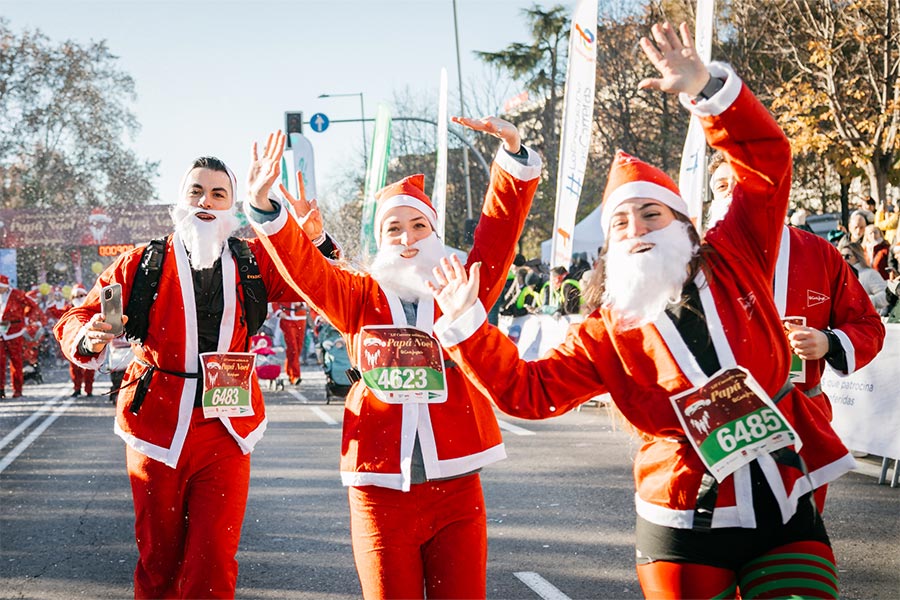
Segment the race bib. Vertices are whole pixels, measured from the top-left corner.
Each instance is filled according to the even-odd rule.
[[[791,356],[790,377],[791,382],[796,383],[806,383],[806,361],[802,359],[792,352]],[[806,326],[806,317],[800,316],[787,316],[782,319],[782,323],[788,323],[799,326]],[[785,336],[789,333],[787,327],[785,327]]]
[[[380,401],[392,404],[417,403],[444,403],[447,397],[444,364],[441,347],[434,337],[416,328],[389,326],[364,326],[359,337],[359,353],[357,362],[364,383]]]
[[[256,355],[252,353],[228,352],[230,353],[200,353],[203,381],[202,406],[205,418],[252,416],[254,413],[251,401],[251,383]]]
[[[801,444],[796,433],[749,372],[740,367],[720,370],[703,385],[673,396],[670,399],[687,437],[712,475],[720,482],[736,470],[761,456],[793,444],[799,451]]]

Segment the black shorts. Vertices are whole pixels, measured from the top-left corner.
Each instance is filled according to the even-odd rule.
[[[744,564],[782,545],[800,541],[816,541],[831,545],[822,519],[817,510],[810,493],[799,499],[796,512],[786,524],[781,524],[781,513],[767,485],[762,482],[762,476],[754,462],[751,466],[751,477],[753,481],[754,507],[757,519],[757,528],[680,529],[656,525],[638,516],[636,528],[637,564],[645,564],[656,561],[681,562],[708,565],[738,571]]]

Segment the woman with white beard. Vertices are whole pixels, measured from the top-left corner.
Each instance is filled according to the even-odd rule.
[[[479,469],[506,457],[501,434],[489,402],[444,355],[431,333],[436,315],[433,297],[423,283],[447,252],[435,233],[436,213],[424,189],[424,176],[412,175],[379,191],[374,227],[378,251],[369,273],[349,272],[323,259],[287,212],[261,192],[249,199],[248,215],[261,240],[291,286],[344,335],[360,377],[347,396],[343,425],[341,476],[349,497],[354,558],[365,598],[484,598],[486,594],[486,516]],[[468,263],[479,264],[484,277],[477,293],[486,306],[498,300],[539,179],[542,162],[535,152],[522,146],[516,126],[495,117],[478,120],[454,118],[455,122],[504,140],[495,158],[489,186]],[[262,160],[278,165],[284,142],[276,140]]]
[[[602,304],[556,349],[534,363],[520,360],[515,346],[484,319],[484,307],[477,303],[478,270],[468,275],[456,259],[444,260],[433,291],[445,316],[434,326],[441,343],[503,411],[522,418],[541,419],[559,415],[606,391],[644,442],[635,459],[637,573],[647,598],[837,597],[837,575],[829,539],[809,492],[817,485],[834,479],[855,465],[821,411],[811,409],[804,395],[789,383],[790,352],[770,289],[790,187],[790,145],[771,116],[727,65],[701,63],[685,24],[679,37],[669,23],[652,27],[654,43],[643,37],[641,47],[661,77],[642,81],[640,86],[679,95],[683,105],[701,118],[708,143],[724,153],[738,180],[728,218],[700,241],[675,184],[665,173],[621,152],[614,159],[603,201],[602,221],[608,245],[588,292]],[[805,465],[796,453],[804,443],[811,449]]]

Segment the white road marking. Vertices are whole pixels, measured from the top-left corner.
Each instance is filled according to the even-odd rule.
[[[15,428],[8,434],[0,440],[0,451],[4,448],[24,430],[28,427],[51,407],[59,401],[63,396],[63,393],[61,395],[51,399],[39,408]]]
[[[25,450],[63,413],[64,413],[76,399],[71,397],[54,410],[52,414],[50,415],[25,438],[0,460],[0,474]]]
[[[498,418],[498,424],[501,429],[512,433],[521,436],[536,435],[536,433],[532,431],[518,426],[502,420]]]
[[[535,572],[517,572],[513,575],[520,580],[539,596],[544,600],[570,600],[568,596]]]
[[[303,404],[308,406],[306,407],[328,425],[338,425],[338,422],[319,407],[310,405],[308,399],[300,392],[293,389],[289,389],[288,392],[300,401]]]

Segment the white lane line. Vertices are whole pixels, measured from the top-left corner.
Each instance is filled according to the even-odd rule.
[[[8,434],[0,440],[0,451],[4,448],[24,430],[28,427],[51,407],[59,401],[63,396],[62,394],[48,401],[28,417]]]
[[[29,435],[24,439],[0,460],[0,474],[25,450],[63,413],[65,412],[76,399],[71,397],[54,410],[42,423],[29,433]]]
[[[520,580],[539,596],[544,600],[570,600],[568,596],[535,572],[517,572],[513,575]]]
[[[328,425],[338,425],[338,422],[319,407],[310,405],[308,399],[303,394],[296,390],[290,389],[287,391],[303,404],[308,406],[306,407]]]
[[[503,430],[508,431],[514,434],[522,436],[536,435],[536,433],[508,422],[504,421],[500,419],[497,419],[499,427]]]

